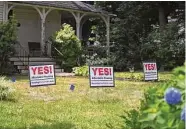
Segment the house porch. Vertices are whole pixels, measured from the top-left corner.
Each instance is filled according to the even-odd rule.
[[[50,36],[60,29],[60,27],[62,23],[66,19],[74,19],[74,23],[73,26],[79,39],[83,39],[82,32],[83,25],[88,18],[92,16],[93,17],[100,17],[105,22],[107,35],[106,34],[107,39],[106,44],[107,50],[107,54],[109,54],[109,25],[110,17],[111,16],[102,14],[89,12],[85,12],[76,10],[67,9],[52,7],[40,6],[27,3],[26,4],[13,2],[6,2],[6,20],[7,22],[9,16],[13,11],[13,15],[14,13],[19,24],[18,29],[18,39],[19,43],[15,47],[17,52],[17,56],[26,56],[23,54],[28,53],[32,56],[42,56],[46,54],[47,56],[51,56],[51,46],[50,44],[46,44],[46,42]],[[23,51],[25,52],[20,52]]]

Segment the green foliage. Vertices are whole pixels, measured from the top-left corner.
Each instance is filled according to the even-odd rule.
[[[76,76],[88,76],[89,72],[88,66],[82,66],[80,67],[74,67],[73,70],[73,74],[74,72]]]
[[[174,68],[177,65],[183,65],[184,61],[184,54],[185,37],[180,36],[183,35],[185,32],[182,25],[177,23],[178,22],[171,22],[165,26],[164,30],[160,29],[158,26],[154,27],[154,29],[148,36],[143,46],[142,54],[145,60],[146,59],[153,59],[157,60],[158,64],[164,65],[166,67],[164,68],[170,69]],[[147,53],[151,53],[152,54],[147,54]],[[155,50],[157,51],[154,51]]]
[[[91,56],[86,56],[82,57],[85,58],[86,62],[85,60],[86,64],[87,65],[106,65],[111,62],[111,58],[110,57],[106,58],[107,57],[102,57],[96,53],[95,53]]]
[[[130,110],[129,112],[125,111],[125,115],[124,115],[120,117],[124,119],[125,126],[124,124],[123,129],[138,129],[141,125],[139,124],[142,124],[136,121],[139,121],[139,117],[140,115],[138,110],[134,109]]]
[[[75,32],[72,27],[68,24],[63,24],[61,29],[55,34],[52,40],[54,47],[58,49],[60,51],[56,51],[54,48],[52,51],[53,55],[56,56],[56,57],[61,64],[63,68],[70,69],[78,64],[78,59],[81,53],[81,43],[77,36],[76,37]]]
[[[13,98],[14,93],[14,89],[11,87],[11,83],[5,78],[7,77],[0,77],[0,101],[4,100],[8,100]]]
[[[117,78],[121,78],[128,79],[133,81],[137,80],[135,81],[143,81],[144,79],[144,73],[142,72],[115,72],[115,77]],[[159,72],[158,75],[158,80],[161,81],[166,81],[171,80],[172,76],[173,76],[172,73],[166,72]]]
[[[9,66],[8,62],[9,58],[10,57],[14,54],[15,50],[14,51],[14,46],[17,41],[17,32],[16,34],[17,28],[17,22],[13,16],[9,21],[4,23],[0,23],[0,73],[3,74],[7,74],[9,69],[10,69]]]
[[[184,28],[184,18],[185,2],[170,1],[165,2],[133,1],[112,2],[108,1],[97,1],[95,5],[99,6],[113,14],[117,14],[117,17],[111,17],[110,41],[114,47],[110,49],[115,55],[116,58],[114,62],[114,66],[118,71],[127,70],[129,65],[133,65],[135,69],[141,69],[141,62],[145,60],[154,59],[159,63],[157,64],[165,65],[165,68],[170,69],[174,68],[174,67],[183,65],[184,59],[183,52],[184,54],[184,50],[183,42],[180,42],[181,36],[183,41],[185,32],[181,33],[181,35],[177,28]],[[172,26],[168,25],[164,27],[164,34],[161,38],[161,44],[152,43],[148,35],[155,35],[151,38],[158,38],[154,36],[159,34],[153,26],[160,25],[159,13],[161,12],[159,7],[163,7],[164,12],[166,13],[162,21],[165,21],[165,26],[168,22],[168,17],[170,21],[178,19],[175,23],[179,26]],[[100,26],[96,28],[101,29],[97,32],[105,31],[102,27],[103,23],[99,22],[98,26]]]
[[[133,119],[134,115],[134,113],[131,117],[130,115],[131,119],[127,119],[130,123],[130,124],[126,126],[129,128],[133,127],[133,122],[137,122],[138,127],[132,128],[133,129],[137,129],[135,128],[142,129],[171,129],[183,129],[184,127],[184,122],[180,119],[181,112],[184,107],[185,103],[185,90],[184,86],[185,76],[185,71],[184,67],[178,67],[174,71],[173,70],[174,76],[170,82],[153,87],[149,88],[144,94],[144,98],[141,102],[141,106],[137,114],[140,114],[138,120]],[[173,87],[177,88],[181,91],[182,97],[182,98],[180,103],[175,105],[169,105],[164,99],[165,90],[169,87]],[[134,112],[130,110],[128,114]]]

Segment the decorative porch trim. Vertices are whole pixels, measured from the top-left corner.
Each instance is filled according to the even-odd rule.
[[[99,14],[93,16],[98,16],[105,22],[106,28],[106,41],[107,53],[108,57],[110,53],[110,16],[106,16]],[[87,13],[86,13],[82,15],[80,19],[81,21],[83,17],[87,15]],[[86,20],[82,22],[80,30],[81,29],[82,31],[82,27],[83,25],[86,21]]]
[[[85,22],[90,18],[88,17],[84,17],[87,19],[83,19],[83,17],[81,18],[80,31],[80,39],[82,39],[83,26]],[[85,15],[84,14],[84,16],[85,16]]]
[[[35,8],[36,10],[39,14],[41,19],[41,49],[42,53],[47,53],[45,52],[49,53],[50,52],[46,52],[49,50],[45,50],[45,45],[46,47],[45,40],[45,22],[46,18],[49,13],[50,12],[54,9],[48,9],[46,12],[45,8],[41,8],[43,9],[41,11],[38,7],[34,6],[33,5],[34,10]]]
[[[77,12],[77,13],[71,11],[70,13],[74,16],[76,23],[76,34],[79,39],[80,39],[80,30],[81,18],[81,14]]]
[[[12,5],[9,7],[8,8],[8,4],[4,2],[4,22],[8,20],[8,15],[11,9],[15,7],[17,5]]]
[[[11,9],[15,7],[17,5],[12,5],[8,8],[7,13],[9,13]]]
[[[94,14],[94,16],[98,16],[105,22],[106,28],[106,42],[107,52],[107,56],[111,55],[110,54],[110,16],[104,16],[99,14],[97,15]],[[83,18],[84,17],[88,15],[89,14],[85,13],[81,15],[81,13],[77,13],[71,12],[74,17],[76,21],[76,34],[79,39],[81,39],[82,35],[81,37],[82,33],[82,28],[83,24],[87,21],[86,20],[81,23],[81,21]]]

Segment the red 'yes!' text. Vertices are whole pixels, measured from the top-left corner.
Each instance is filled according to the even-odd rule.
[[[94,75],[111,75],[112,73],[111,72],[111,68],[92,68]]]
[[[52,73],[52,66],[38,66],[36,67],[32,67],[31,70],[35,76],[35,74],[37,74],[42,75],[40,74],[45,74]]]
[[[148,70],[156,70],[156,64],[145,64],[145,69]]]

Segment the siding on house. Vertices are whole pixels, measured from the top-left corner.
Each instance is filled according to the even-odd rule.
[[[52,11],[47,15],[46,20],[46,30],[45,28],[46,32],[45,35],[46,33],[46,39],[47,39],[53,34],[57,31],[59,31],[61,24],[61,12],[57,10],[54,10]]]
[[[41,21],[39,13],[33,8],[32,7],[16,6],[17,7],[13,8],[13,11],[17,20],[18,20],[18,23],[20,23],[20,27],[18,27],[18,40],[24,49],[28,52],[29,52],[28,42],[36,42],[40,43],[41,39]],[[46,18],[46,26],[45,31],[46,39],[50,36],[56,31],[60,29],[60,15],[57,10],[56,12],[55,10],[51,12],[50,12]],[[17,52],[20,52],[19,47],[17,47]]]
[[[3,13],[4,7],[4,2],[2,1],[0,1],[0,22],[4,21],[3,20],[3,15],[4,11]]]
[[[20,22],[20,27],[18,27],[18,33],[17,31],[18,36],[18,40],[22,47],[29,53],[28,42],[40,42],[40,27],[41,29],[40,21],[40,17],[36,10],[30,7],[19,6],[15,6],[17,7],[13,8],[13,13],[14,13],[16,18],[18,22],[19,24]],[[19,54],[20,53],[20,49],[19,46],[16,46],[16,50]]]
[[[61,23],[61,12],[56,10],[51,11],[49,14],[48,14],[46,18],[46,22],[45,27],[46,25],[45,32],[45,38],[46,40],[51,36],[57,31],[60,29]],[[48,55],[51,55],[51,45],[49,44],[47,44],[48,46],[47,45],[48,49]]]

